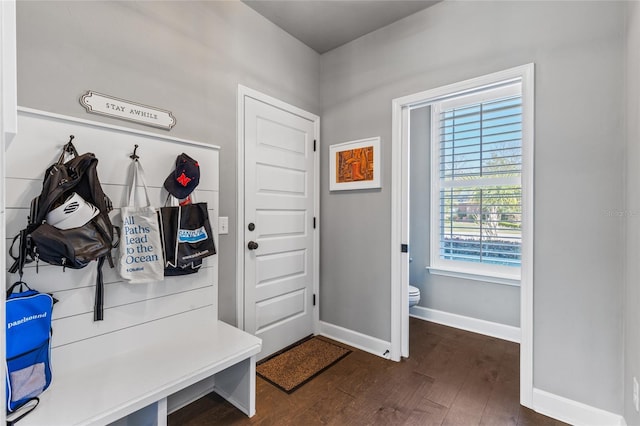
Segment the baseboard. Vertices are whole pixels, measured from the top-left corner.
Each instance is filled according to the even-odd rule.
[[[604,425],[613,426],[626,426],[626,422],[622,416],[553,394],[534,388],[533,391],[533,409],[537,412],[564,422],[575,425],[588,426],[600,426]]]
[[[351,330],[321,321],[319,323],[320,335],[324,336],[381,357],[386,359],[390,359],[391,343],[377,338],[376,338]]]
[[[415,306],[410,309],[410,316],[432,322],[481,334],[513,342],[520,343],[521,332],[519,327],[510,326],[502,324],[474,318],[446,312],[420,306]]]

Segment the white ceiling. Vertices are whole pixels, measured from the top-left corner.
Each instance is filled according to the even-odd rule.
[[[432,5],[440,0],[427,0],[241,0],[247,5],[281,28],[319,53],[323,53]]]

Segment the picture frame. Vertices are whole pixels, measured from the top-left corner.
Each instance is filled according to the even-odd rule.
[[[329,173],[330,187],[330,191],[353,190],[377,188],[381,188],[380,171],[382,167],[380,153],[380,137],[373,137],[369,138],[334,144],[329,147],[330,168]]]

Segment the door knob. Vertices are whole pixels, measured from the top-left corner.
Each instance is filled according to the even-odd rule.
[[[253,241],[249,241],[248,246],[247,246],[249,250],[254,250],[258,248],[259,247],[258,243],[257,243]]]

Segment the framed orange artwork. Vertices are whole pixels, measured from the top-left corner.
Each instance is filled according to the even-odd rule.
[[[380,170],[381,166],[380,157],[380,137],[375,137],[331,145],[329,148],[330,164],[330,191],[376,188],[381,188],[380,177]]]

